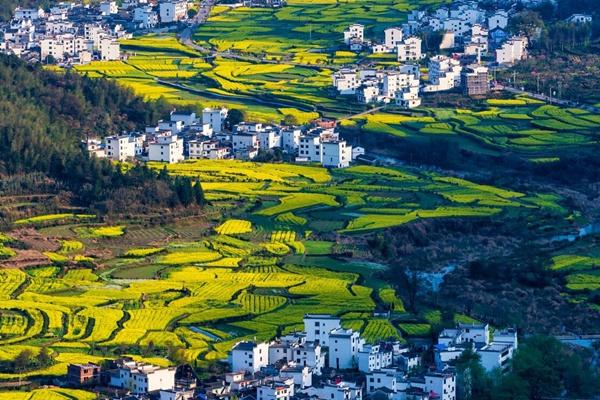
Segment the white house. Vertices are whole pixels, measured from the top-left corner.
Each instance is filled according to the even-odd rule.
[[[258,149],[260,145],[257,133],[243,132],[239,132],[232,135],[232,143],[233,151],[235,152],[239,151],[253,148]]]
[[[294,346],[291,349],[289,361],[293,361],[296,365],[310,367],[312,371],[315,375],[321,375],[323,369],[325,365],[325,358],[326,354],[318,343],[312,342],[307,342],[300,345]]]
[[[398,389],[397,384],[398,381],[402,380],[403,375],[399,372],[394,369],[389,368],[372,371],[365,374],[365,383],[366,393],[369,394],[375,393],[374,392],[379,389],[384,388],[395,393]]]
[[[283,367],[280,371],[280,377],[286,379],[292,379],[296,387],[303,389],[312,386],[312,376],[313,374],[312,369],[306,366],[291,364]]]
[[[149,161],[154,161],[172,163],[182,162],[184,158],[183,153],[184,148],[183,139],[178,137],[176,134],[163,134],[157,136],[155,142],[149,144],[149,150],[148,157]]]
[[[113,160],[122,162],[135,157],[136,153],[135,139],[128,135],[117,135],[115,136],[109,136],[105,138],[105,142],[106,156]]]
[[[119,367],[110,377],[110,385],[116,387],[122,388],[130,390],[134,394],[146,394],[163,390],[169,390],[174,388],[175,384],[175,368],[162,368],[157,366],[140,364],[134,361],[122,363]]]
[[[403,33],[402,28],[396,27],[392,27],[384,30],[384,34],[385,38],[384,40],[385,46],[389,49],[395,49],[398,45],[402,43],[403,37]]]
[[[196,124],[197,121],[195,112],[180,112],[174,111],[170,113],[170,119],[172,122],[176,122],[180,121],[182,123],[183,127],[183,128],[190,127],[195,124]]]
[[[238,342],[233,348],[230,355],[231,358],[230,363],[234,372],[241,371],[246,371],[250,373],[254,373],[260,371],[261,368],[267,366],[269,361],[269,343],[256,343],[243,341],[245,342]]]
[[[169,131],[173,133],[178,134],[183,130],[184,126],[184,125],[183,121],[179,120],[173,121],[171,120],[167,121],[163,120],[159,120],[158,123],[158,131]]]
[[[421,50],[421,46],[422,42],[420,38],[414,36],[405,39],[402,43],[397,46],[397,51],[398,61],[402,62],[411,61],[417,61],[421,59],[422,55]]]
[[[338,71],[333,74],[333,86],[338,90],[339,94],[344,95],[356,94],[356,89],[361,85],[357,78],[357,71],[354,69],[343,69]]]
[[[150,29],[155,27],[159,24],[158,14],[153,10],[151,6],[144,6],[142,7],[138,7],[134,9],[133,22],[138,23],[139,26],[145,29]]]
[[[98,49],[100,56],[101,61],[111,61],[120,59],[120,45],[118,41],[113,38],[108,37],[101,39],[99,44]]]
[[[429,83],[423,89],[424,92],[432,92],[450,90],[460,85],[462,67],[459,61],[442,55],[438,55],[430,58],[428,65],[429,73]]]
[[[393,353],[392,349],[378,344],[379,345],[364,345],[362,349],[358,353],[357,357],[358,363],[358,369],[362,372],[366,373],[388,367],[393,363]]]
[[[348,145],[345,140],[338,140],[334,141],[324,141],[321,143],[322,153],[322,164],[324,167],[341,168],[347,168],[352,160],[352,146]]]
[[[186,390],[188,389],[174,389],[170,390],[160,390],[160,395],[159,400],[194,400],[194,390],[192,389]]]
[[[349,329],[338,328],[330,332],[329,337],[329,367],[336,369],[351,369],[357,366],[357,361],[358,352],[362,349],[364,342],[359,333]]]
[[[481,359],[481,364],[486,371],[491,371],[497,368],[501,369],[502,371],[506,371],[509,367],[509,362],[512,358],[514,349],[513,345],[509,343],[492,342],[477,351]]]
[[[311,342],[317,342],[325,347],[329,346],[329,333],[333,330],[341,328],[341,321],[339,317],[323,314],[306,314],[303,319],[304,325],[304,330],[306,334],[306,341]]]
[[[203,158],[208,159],[223,159],[229,156],[230,152],[229,148],[222,145],[220,141],[216,140],[195,139],[188,142],[188,153],[190,159],[199,159]]]
[[[572,14],[568,19],[567,17],[567,22],[573,23],[576,24],[583,24],[590,23],[594,20],[593,19],[592,15],[588,14],[581,14],[575,13],[577,14]]]
[[[102,1],[99,6],[100,8],[100,12],[102,16],[107,16],[111,15],[119,13],[118,12],[118,7],[116,2],[114,1]]]
[[[281,139],[281,145],[284,150],[290,153],[294,153],[298,151],[299,146],[300,142],[300,137],[302,133],[301,129],[293,128],[284,128],[280,131]]]
[[[360,24],[351,24],[344,32],[344,42],[346,45],[350,45],[352,41],[352,39],[356,39],[361,42],[365,41],[364,40],[364,26]]]
[[[320,387],[310,387],[302,391],[308,395],[319,399],[336,400],[362,400],[362,387],[354,383],[342,381],[335,383],[327,383]]]
[[[454,373],[450,372],[428,372],[424,374],[424,390],[430,393],[432,392],[438,395],[441,400],[456,400],[456,377]]]
[[[488,30],[492,30],[498,28],[504,29],[508,26],[509,18],[508,13],[503,10],[499,10],[494,13],[488,17]]]
[[[281,381],[276,381],[259,386],[257,390],[257,400],[289,400],[294,394],[294,384],[293,379],[285,379]]]
[[[221,133],[223,131],[224,123],[226,119],[228,114],[228,110],[223,107],[218,109],[210,108],[204,108],[202,116],[202,122],[206,124],[207,123],[209,124],[215,134]]]
[[[527,58],[527,49],[528,41],[526,37],[514,37],[503,43],[500,48],[496,49],[496,62],[500,65],[511,65],[518,61],[523,60]]]
[[[187,16],[188,6],[187,1],[183,0],[168,0],[159,3],[159,9],[160,21],[163,23],[171,23],[186,20]]]
[[[32,9],[27,8],[17,7],[14,13],[14,19],[19,20],[25,19],[34,20],[44,18],[45,14],[44,10],[42,8]]]

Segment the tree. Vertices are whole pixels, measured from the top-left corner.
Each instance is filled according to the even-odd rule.
[[[524,34],[528,38],[530,42],[544,29],[545,25],[543,20],[537,12],[529,10],[525,10],[513,16],[509,24],[509,30],[515,34]]]
[[[236,109],[233,109],[229,110],[225,121],[226,125],[229,129],[231,129],[236,125],[246,120],[246,115],[244,111],[242,110]]]
[[[48,347],[43,346],[40,350],[36,358],[39,367],[47,367],[51,365],[54,361],[54,359],[52,353],[48,348]]]
[[[31,361],[34,356],[32,350],[26,349],[19,352],[13,361],[14,370],[19,373],[22,373],[28,369],[31,364]]]
[[[205,204],[206,202],[201,183],[198,179],[193,188],[193,194],[194,200],[197,204],[201,206]]]
[[[284,125],[291,126],[295,126],[299,125],[299,122],[295,115],[290,114],[286,114],[284,117],[283,122]]]

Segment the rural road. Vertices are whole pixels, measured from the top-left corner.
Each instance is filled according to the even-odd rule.
[[[498,85],[498,87],[508,92],[516,94],[524,94],[530,97],[548,102],[552,104],[556,104],[565,106],[576,107],[595,113],[600,113],[600,108],[572,101],[565,100],[556,98],[541,94],[534,93],[508,86]]]

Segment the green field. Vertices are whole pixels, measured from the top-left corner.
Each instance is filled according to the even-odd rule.
[[[413,141],[421,141],[440,138],[457,142],[465,148],[479,152],[490,153],[507,150],[520,153],[535,162],[553,162],[559,160],[560,151],[564,149],[578,149],[582,147],[596,145],[599,139],[600,117],[579,109],[561,108],[522,98],[501,100],[493,99],[488,100],[488,109],[477,111],[462,109],[423,109],[413,115],[385,113],[379,113],[355,118],[350,126],[357,128],[366,134],[387,134]]]
[[[214,202],[245,200],[247,204],[263,204],[247,216],[259,231],[282,229],[302,233],[307,227],[318,232],[337,231],[341,233],[363,233],[404,224],[420,219],[464,217],[484,218],[498,216],[505,212],[528,214],[540,211],[561,215],[566,211],[558,204],[559,198],[551,195],[522,193],[429,172],[378,167],[360,166],[331,171],[317,166],[282,164],[265,164],[227,160],[216,161],[198,160],[167,166],[169,173],[199,178],[208,199]],[[307,249],[309,254],[326,254],[318,245],[309,243]],[[151,164],[152,168],[163,168],[162,164]],[[298,223],[299,218],[303,221],[310,221],[307,225]]]

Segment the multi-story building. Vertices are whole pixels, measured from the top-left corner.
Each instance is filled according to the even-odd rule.
[[[417,61],[422,58],[421,47],[422,42],[420,38],[414,36],[405,39],[402,43],[397,46],[397,51],[398,61],[402,62],[411,61]]]
[[[402,43],[403,37],[403,33],[402,28],[396,27],[391,27],[384,30],[384,43],[386,48],[390,49],[394,49]]]
[[[188,5],[186,0],[167,0],[159,3],[159,9],[160,21],[165,24],[170,23],[187,20],[188,15],[187,13],[188,9]]]
[[[224,127],[224,124],[228,114],[228,110],[225,108],[204,108],[202,116],[202,123],[208,123],[215,134],[218,134],[222,132]]]
[[[184,148],[183,139],[178,137],[177,134],[171,133],[167,133],[165,134],[157,135],[154,142],[149,144],[149,148],[148,157],[149,161],[165,162],[170,163],[176,163],[184,160],[183,152]]]
[[[357,71],[354,69],[343,69],[338,71],[333,74],[333,86],[338,90],[339,94],[344,95],[350,95],[356,93],[356,89],[360,86],[360,82],[357,78]]]
[[[157,26],[159,22],[158,14],[153,10],[151,6],[144,6],[142,7],[138,7],[134,9],[133,22],[138,24],[141,28],[146,29],[151,29]]]
[[[114,1],[102,1],[99,6],[101,15],[106,16],[119,13],[118,12],[118,7],[116,2]]]
[[[514,37],[503,43],[500,48],[496,49],[496,62],[500,65],[511,65],[518,61],[523,60],[527,58],[527,49],[528,41],[526,37]]]
[[[304,323],[304,330],[306,334],[306,341],[313,342],[317,342],[325,347],[329,346],[329,333],[333,330],[341,328],[341,321],[339,317],[322,314],[306,314],[303,319]]]
[[[351,44],[352,40],[356,40],[362,43],[364,40],[364,26],[360,24],[352,24],[343,32],[344,36],[344,42],[347,46]]]
[[[424,92],[432,92],[450,90],[460,85],[462,67],[459,61],[442,55],[438,55],[431,58],[428,64],[429,68],[429,83],[423,89]]]
[[[358,362],[357,358],[359,350],[362,350],[364,340],[360,338],[360,334],[350,329],[337,328],[329,333],[329,367],[336,369],[351,369],[356,367]]]
[[[110,381],[111,386],[127,389],[136,395],[157,392],[160,390],[166,390],[173,389],[175,385],[175,368],[164,368],[152,365],[139,364],[134,361],[127,361],[119,365],[118,369],[111,374]]]
[[[362,349],[358,353],[357,357],[358,363],[358,369],[362,372],[366,373],[377,370],[389,367],[393,361],[393,350],[384,344],[379,344],[375,345],[364,345]]]
[[[120,60],[120,47],[119,43],[116,39],[107,37],[102,39],[101,38],[98,48],[99,53],[101,61],[105,61]]]
[[[238,342],[233,348],[230,354],[230,363],[234,372],[243,371],[254,373],[260,371],[261,368],[267,366],[269,362],[269,343]]]
[[[258,387],[256,400],[290,400],[291,397],[294,396],[294,383],[293,379],[283,379],[264,384]]]
[[[464,94],[471,96],[485,96],[489,90],[489,76],[487,67],[475,64],[464,67],[461,76],[461,85],[462,85]]]
[[[67,381],[69,384],[78,386],[98,383],[100,379],[101,370],[101,366],[93,363],[88,363],[86,364],[69,364],[67,370]]]
[[[134,138],[129,135],[118,135],[114,136],[109,136],[105,138],[106,147],[106,156],[113,160],[122,162],[135,157],[136,153],[136,142]]]

